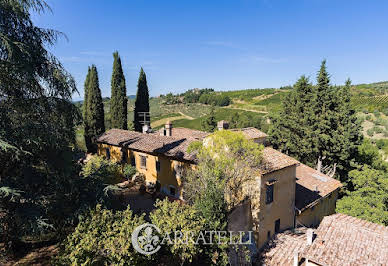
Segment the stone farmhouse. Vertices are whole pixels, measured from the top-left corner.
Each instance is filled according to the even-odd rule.
[[[268,146],[266,134],[254,128],[231,129],[242,133],[250,140],[266,146],[263,151],[263,163],[259,166],[260,172],[257,178],[258,199],[242,203],[241,208],[237,207],[231,214],[236,213],[245,221],[244,228],[238,230],[254,230],[256,245],[258,249],[262,248],[275,234],[297,226],[317,226],[325,216],[333,214],[339,190],[342,186],[340,182],[315,170],[280,152]],[[209,134],[201,131],[184,128],[174,128],[168,121],[163,128],[156,132],[152,132],[146,125],[143,129],[143,133],[128,130],[112,129],[101,135],[98,139],[98,154],[117,162],[132,164],[140,173],[144,174],[147,184],[159,184],[161,192],[171,197],[183,199],[182,170],[186,167],[193,167],[196,163],[195,155],[187,152],[188,145],[194,141],[203,141]],[[219,121],[218,130],[228,130],[228,125],[226,121]]]

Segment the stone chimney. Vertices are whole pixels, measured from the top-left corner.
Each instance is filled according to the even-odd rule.
[[[218,130],[228,129],[229,127],[229,123],[227,121],[223,120],[222,120],[218,122],[217,125]]]
[[[294,253],[293,262],[293,266],[298,266],[299,264],[299,253],[297,252]]]
[[[172,136],[172,125],[171,121],[168,120],[165,125],[165,127],[164,132],[165,136]]]
[[[144,126],[143,124],[142,131],[142,132],[146,134],[152,132],[152,130],[150,126],[146,124]]]
[[[311,245],[314,239],[314,230],[310,228],[309,229],[308,228],[306,233],[307,239],[307,245]]]

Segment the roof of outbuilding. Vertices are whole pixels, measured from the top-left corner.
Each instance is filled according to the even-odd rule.
[[[336,214],[325,217],[316,231],[316,237],[312,244],[305,249],[302,255],[310,261],[323,265],[388,265],[388,227],[343,214]]]
[[[322,173],[304,164],[300,163],[300,165],[296,169],[296,186],[295,205],[297,209],[301,211],[309,207],[313,206],[321,199],[342,186],[341,182]]]
[[[299,253],[299,258],[304,258],[319,265],[388,265],[388,227],[370,222],[343,214],[335,214],[324,218],[318,228],[314,232],[316,236],[311,245],[307,244],[306,228],[297,229],[300,233],[293,231],[287,231],[277,234],[264,248],[260,255],[261,263],[268,265],[293,265],[293,258],[295,253]]]

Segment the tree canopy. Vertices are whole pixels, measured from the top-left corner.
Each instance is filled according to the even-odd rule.
[[[127,104],[126,87],[124,74],[122,68],[121,59],[117,51],[113,53],[114,60],[113,65],[113,69],[111,81],[111,92],[110,107],[111,127],[114,128],[127,129]]]
[[[137,86],[138,88],[136,96],[134,114],[134,127],[135,131],[142,132],[142,125],[143,127],[142,121],[145,120],[145,122],[149,124],[150,122],[150,117],[146,115],[144,117],[144,113],[145,113],[149,115],[150,106],[149,108],[149,92],[147,82],[146,75],[143,69],[144,68],[141,68],[138,81],[138,85]]]

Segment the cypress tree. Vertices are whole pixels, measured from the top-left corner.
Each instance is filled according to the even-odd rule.
[[[122,68],[121,59],[117,51],[113,53],[114,60],[113,65],[113,69],[111,81],[111,97],[110,104],[111,126],[112,128],[116,128],[127,129],[127,103],[126,88],[125,79]]]
[[[140,122],[144,120],[144,116],[139,112],[145,112],[149,113],[149,92],[147,84],[146,75],[143,69],[144,68],[141,68],[138,81],[138,85],[137,86],[138,88],[136,96],[134,114],[134,127],[135,131],[142,132],[142,122]],[[146,123],[150,123],[150,117],[146,115]]]
[[[85,80],[84,87],[84,93],[83,112],[84,132],[84,134],[85,144],[88,151],[92,150],[91,146],[91,142],[90,127],[89,118],[88,114],[90,110],[89,104],[89,85],[91,69],[92,68],[88,67],[88,72]]]
[[[101,92],[99,85],[98,73],[95,65],[92,65],[89,80],[88,102],[87,105],[89,110],[87,112],[89,126],[89,130],[88,134],[90,134],[91,140],[92,145],[91,146],[90,152],[96,152],[96,147],[95,142],[98,136],[102,134],[105,130],[104,119],[104,111],[102,99]]]

